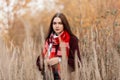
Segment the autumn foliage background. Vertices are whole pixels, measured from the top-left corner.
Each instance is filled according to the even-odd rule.
[[[42,80],[42,77],[40,73],[35,65],[35,63],[37,56],[41,54],[41,49],[44,43],[44,39],[48,29],[50,21],[53,15],[57,12],[62,12],[66,15],[69,22],[72,30],[75,35],[79,38],[79,43],[81,54],[82,61],[82,65],[80,69],[76,68],[76,78],[72,80],[120,80],[120,25],[120,0],[23,0],[19,1],[15,0],[3,0],[1,1],[0,2],[0,35],[0,80]]]

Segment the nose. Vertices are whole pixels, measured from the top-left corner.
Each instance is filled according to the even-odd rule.
[[[57,24],[54,26],[59,27],[59,23],[55,23]]]

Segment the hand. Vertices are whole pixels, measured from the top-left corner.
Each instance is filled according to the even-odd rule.
[[[55,58],[47,59],[47,61],[48,65],[52,66],[59,63],[59,57],[53,57]]]

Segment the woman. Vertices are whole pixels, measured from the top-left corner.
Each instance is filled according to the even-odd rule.
[[[68,64],[74,72],[75,68],[75,55],[76,51],[79,59],[80,60],[81,60],[80,58],[80,54],[78,44],[78,40],[76,36],[72,33],[68,22],[64,14],[62,13],[56,13],[53,17],[51,21],[47,37],[46,36],[45,46],[43,50],[43,57],[47,64],[47,65],[51,67],[53,72],[54,80],[60,80],[60,66],[62,54],[66,54],[67,57],[65,58],[69,58],[66,60],[68,60]],[[63,47],[64,46],[66,50],[65,53],[61,53],[61,46],[60,48],[61,43]],[[41,70],[40,63],[39,65],[40,60],[38,57],[37,61],[37,65],[39,69],[40,70]]]

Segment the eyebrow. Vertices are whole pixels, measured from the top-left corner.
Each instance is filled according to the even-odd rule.
[[[53,22],[53,24],[58,24],[56,23],[61,24],[62,24],[62,22]]]

